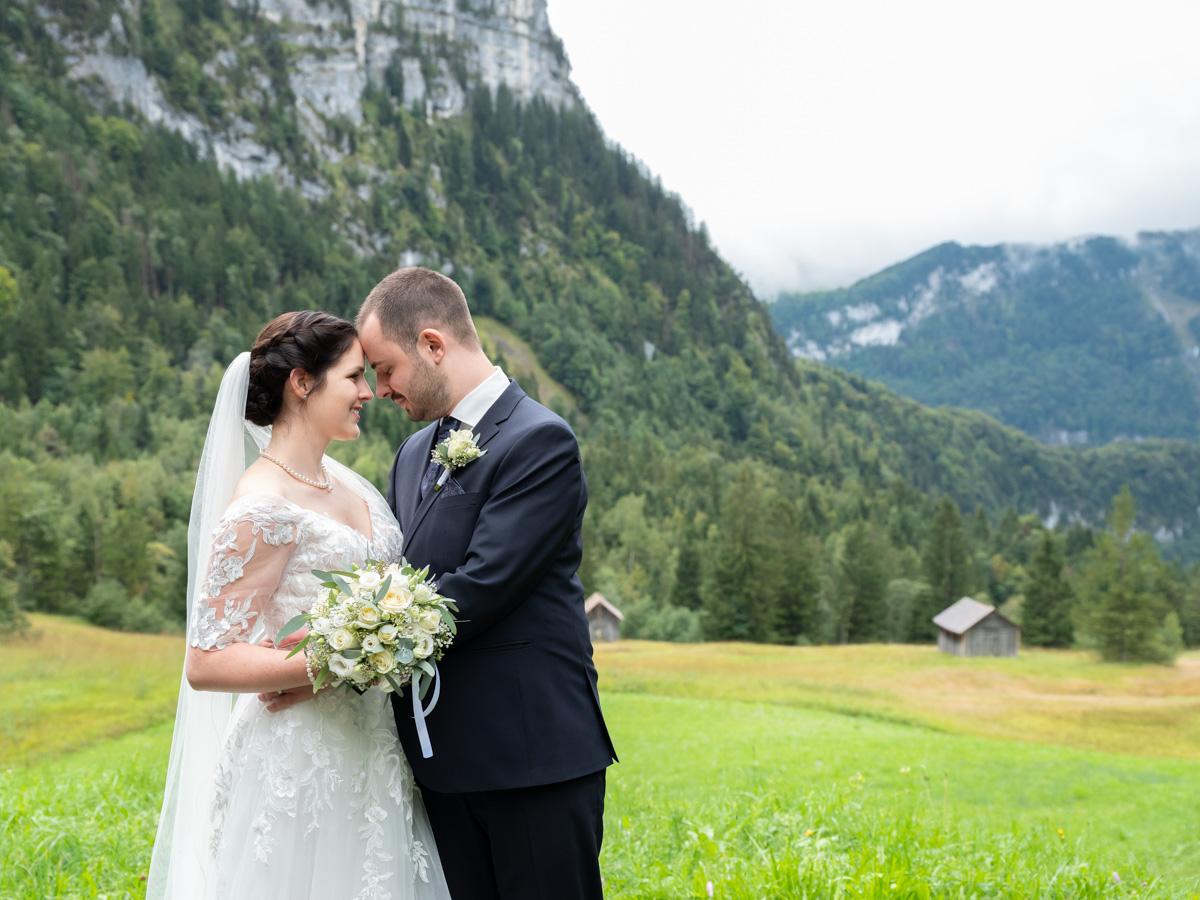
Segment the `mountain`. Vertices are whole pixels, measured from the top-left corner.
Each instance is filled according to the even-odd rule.
[[[1200,444],[1154,441],[1073,452],[1050,448],[975,411],[931,410],[851,373],[792,357],[764,307],[711,245],[679,197],[608,140],[572,85],[563,48],[548,29],[542,1],[223,4],[220,0],[0,0],[0,618],[7,601],[126,628],[178,627],[184,616],[186,528],[195,466],[222,369],[272,316],[295,308],[322,308],[350,317],[376,281],[399,265],[423,263],[450,273],[463,285],[494,358],[578,430],[590,487],[581,577],[624,609],[633,632],[655,637],[825,641],[848,633],[839,581],[846,534],[853,530],[894,581],[916,584],[940,497],[971,513],[978,589],[1013,593],[1023,553],[1046,524],[1072,529],[1075,560],[1121,484],[1129,483],[1141,506],[1140,526],[1159,535],[1179,556],[1197,555]],[[361,438],[331,451],[381,485],[398,442],[416,428],[392,408],[367,404]],[[928,617],[900,605],[892,617],[895,636],[919,636]]]
[[[1200,231],[1140,234],[1132,243],[1102,236],[1049,246],[1005,245],[982,247],[946,243],[842,290],[781,296],[772,306],[772,319],[796,356],[822,361],[877,380],[924,403],[978,409],[1052,444],[1085,445],[1158,436],[1196,440],[1200,431]]]

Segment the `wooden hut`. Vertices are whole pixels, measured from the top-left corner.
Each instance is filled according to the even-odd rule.
[[[1021,628],[996,611],[995,607],[978,602],[969,597],[964,597],[935,617],[933,621],[938,627],[938,646],[940,651],[957,656],[1016,656],[1019,649]]]
[[[600,592],[595,592],[585,600],[585,609],[593,641],[615,641],[619,639],[619,623],[625,618],[620,610],[613,606]]]

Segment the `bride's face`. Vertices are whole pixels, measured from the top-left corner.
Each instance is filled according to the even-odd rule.
[[[352,440],[358,438],[360,413],[363,405],[374,397],[365,377],[365,357],[360,343],[356,340],[343,356],[329,368],[322,386],[311,392],[304,404],[304,410],[310,426],[331,440]]]

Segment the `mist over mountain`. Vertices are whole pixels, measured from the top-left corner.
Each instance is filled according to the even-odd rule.
[[[1158,437],[1197,439],[1200,414],[1200,231],[1144,233],[1131,243],[1103,236],[1046,246],[1008,244],[985,248],[946,243],[841,290],[783,295],[771,306],[773,320],[795,355],[828,363],[879,381],[926,404],[976,408],[1054,445],[1083,445]]]

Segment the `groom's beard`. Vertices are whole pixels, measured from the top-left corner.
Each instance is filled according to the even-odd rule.
[[[431,421],[442,417],[451,411],[451,396],[447,378],[433,365],[422,360],[414,366],[405,396],[408,402],[408,415],[412,421]]]

